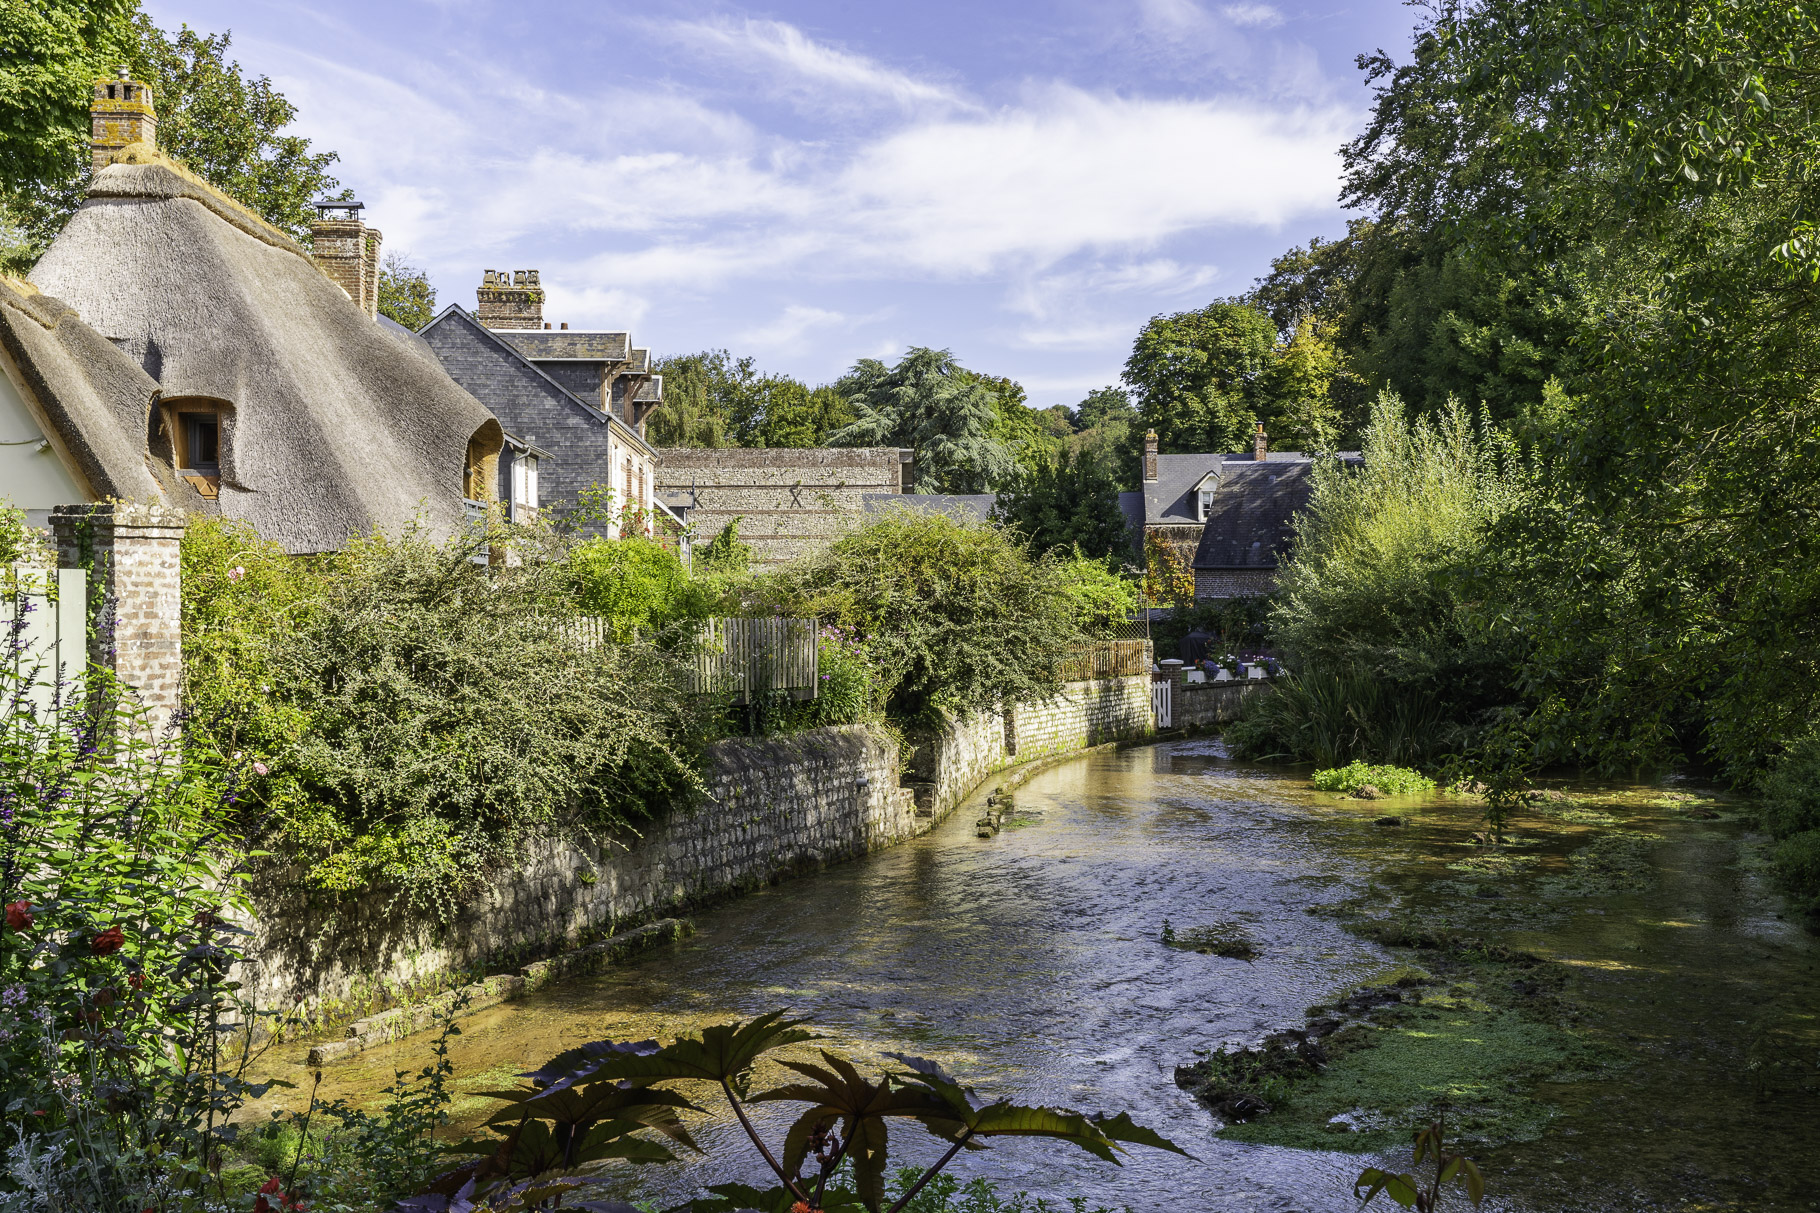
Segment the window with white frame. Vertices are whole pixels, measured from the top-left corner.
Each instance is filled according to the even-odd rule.
[[[1197,497],[1197,517],[1199,521],[1206,522],[1210,514],[1216,489],[1209,487],[1203,487],[1198,490]]]
[[[533,453],[526,451],[518,455],[513,464],[511,498],[514,517],[529,517],[534,515],[538,507],[538,457]]]

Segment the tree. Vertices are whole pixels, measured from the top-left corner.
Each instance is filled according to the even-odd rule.
[[[1222,300],[1196,311],[1154,316],[1140,333],[1125,366],[1124,379],[1136,395],[1142,421],[1157,432],[1161,452],[1230,451],[1248,448],[1254,426],[1268,410],[1261,380],[1272,359],[1278,331],[1265,313],[1238,300]]]
[[[1119,507],[1117,482],[1102,460],[1090,453],[1063,449],[1025,469],[1009,488],[999,494],[996,516],[1024,536],[1035,552],[1076,551],[1090,558],[1125,560],[1132,554],[1132,540]]]
[[[136,65],[152,88],[158,116],[158,146],[204,178],[260,213],[268,221],[308,245],[314,200],[328,196],[338,184],[328,170],[339,158],[335,152],[312,152],[309,139],[283,132],[296,119],[297,108],[274,88],[268,76],[246,76],[238,63],[227,58],[232,33],[200,34],[184,25],[173,39],[142,15],[137,19],[142,45]]]
[[[1270,437],[1280,447],[1310,451],[1334,451],[1342,426],[1341,412],[1335,386],[1348,378],[1344,357],[1331,338],[1331,324],[1313,315],[1303,317],[1264,373],[1265,392],[1273,401],[1275,416]]]
[[[776,448],[807,448],[823,446],[828,434],[852,422],[855,414],[845,397],[832,386],[812,388],[789,376],[769,375],[760,379],[751,398],[754,408],[738,421],[739,434],[745,445]]]
[[[716,448],[739,445],[730,432],[732,386],[751,373],[751,358],[734,360],[725,349],[656,359],[652,370],[664,377],[664,404],[647,418],[647,435],[655,446]]]
[[[992,432],[999,419],[995,395],[979,378],[960,367],[949,351],[912,347],[893,368],[875,359],[862,359],[835,385],[859,413],[855,421],[828,436],[830,446],[895,446],[915,449],[917,488],[927,492],[968,493],[991,491],[1015,475],[1015,454]]]
[[[13,228],[8,263],[16,270],[28,269],[82,201],[88,175],[90,127],[87,110],[94,79],[111,76],[122,64],[151,87],[158,118],[157,147],[308,246],[312,199],[329,195],[339,183],[328,172],[336,153],[312,151],[309,139],[283,133],[296,117],[296,109],[264,76],[250,77],[225,56],[232,36],[199,34],[185,27],[173,38],[161,30],[130,0],[59,0],[51,4],[0,0],[0,229]]]
[[[415,332],[423,328],[435,317],[436,293],[424,270],[409,262],[404,253],[395,251],[387,254],[382,265],[378,285],[378,311],[394,321]]]
[[[1091,390],[1074,411],[1077,431],[1084,431],[1102,426],[1113,421],[1129,423],[1137,418],[1137,412],[1126,389],[1115,386],[1108,386]]]
[[[139,38],[134,23],[137,0],[60,0],[54,4],[29,0],[0,0],[0,191],[9,195],[68,180],[86,165],[89,140],[88,106],[94,80],[112,75],[119,64],[136,62]]]

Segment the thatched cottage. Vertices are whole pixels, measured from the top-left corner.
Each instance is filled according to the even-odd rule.
[[[422,329],[420,336],[454,380],[483,402],[510,432],[551,455],[536,466],[544,505],[559,512],[575,509],[588,489],[607,493],[611,518],[589,527],[604,534],[617,534],[623,529],[650,532],[653,516],[669,513],[657,497],[657,453],[644,436],[646,418],[662,402],[662,377],[653,373],[649,350],[634,347],[624,331],[554,329],[543,318],[544,295],[538,270],[486,271],[477,293],[477,310],[471,313],[453,304]]]
[[[422,340],[376,316],[379,234],[342,215],[318,233],[318,261],[284,233],[156,151],[150,89],[125,78],[97,83],[94,99],[95,169],[84,202],[24,282],[0,286],[0,497],[34,511],[65,503],[122,498],[244,519],[294,553],[336,550],[354,533],[402,527],[418,517],[439,533],[459,527],[470,500],[495,497],[506,438],[497,418],[450,377]]]

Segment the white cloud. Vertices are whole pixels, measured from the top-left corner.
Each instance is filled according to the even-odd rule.
[[[743,346],[770,354],[799,352],[807,346],[806,337],[817,330],[852,328],[852,321],[844,313],[810,306],[791,304],[781,314],[768,322],[743,330],[734,339]]]
[[[816,41],[792,25],[776,21],[748,19],[739,22],[724,18],[704,21],[677,21],[660,23],[654,28],[694,49],[721,57],[746,68],[772,89],[814,109],[828,109],[838,100],[859,98],[887,102],[905,110],[933,107],[966,107],[970,104],[949,88],[887,66],[875,60]]]
[[[1248,3],[1224,5],[1220,12],[1229,20],[1241,27],[1265,29],[1273,28],[1282,24],[1284,20],[1283,14],[1277,8],[1267,3]]]

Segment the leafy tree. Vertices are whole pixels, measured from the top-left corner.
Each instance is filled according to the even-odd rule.
[[[1344,356],[1331,339],[1331,325],[1311,315],[1298,324],[1264,373],[1265,389],[1274,402],[1276,417],[1271,426],[1271,439],[1278,447],[1308,451],[1334,451],[1342,428],[1341,410],[1335,387],[1347,378]]]
[[[1035,551],[1076,550],[1093,558],[1123,560],[1131,555],[1133,543],[1119,506],[1117,482],[1102,460],[1089,453],[1064,449],[1025,468],[1011,486],[998,494],[997,517],[1023,535]]]
[[[573,581],[574,600],[583,612],[606,619],[619,643],[632,642],[640,633],[653,634],[685,621],[705,619],[711,615],[718,596],[705,583],[692,581],[674,550],[650,538],[635,535],[617,539],[591,537],[579,543],[569,552],[567,565]]]
[[[823,446],[828,434],[853,422],[854,414],[845,397],[831,385],[811,388],[788,376],[766,376],[759,380],[751,397],[752,407],[746,415],[736,418],[738,430],[746,445],[776,448],[809,448]]]
[[[739,445],[731,433],[736,386],[755,376],[750,358],[735,360],[724,349],[656,359],[653,370],[664,377],[664,404],[647,418],[647,435],[655,446],[718,448]]]
[[[112,76],[117,65],[136,62],[139,41],[134,23],[137,0],[59,0],[54,4],[29,0],[0,0],[0,192],[11,195],[63,181],[80,173],[88,161],[89,132],[88,107],[95,79]]]
[[[1032,556],[1011,533],[997,526],[964,522],[947,514],[897,509],[774,575],[768,590],[787,612],[835,622],[866,645],[881,674],[893,716],[926,719],[942,711],[958,712],[1047,697],[1055,692],[1059,663],[1080,635],[1064,592],[1058,559]]]
[[[245,75],[239,64],[227,57],[232,33],[200,34],[184,25],[174,36],[162,32],[142,14],[137,21],[142,46],[134,65],[152,89],[158,116],[158,146],[218,187],[254,209],[274,225],[308,244],[313,200],[330,195],[337,185],[328,168],[339,159],[337,153],[312,151],[309,139],[284,132],[296,119],[297,108],[273,87],[269,77]]]
[[[1124,379],[1136,395],[1141,420],[1158,434],[1161,452],[1230,451],[1248,448],[1254,426],[1269,410],[1263,377],[1271,362],[1277,339],[1277,330],[1266,313],[1237,300],[1222,300],[1199,310],[1153,317],[1140,333],[1125,366]]]
[[[1115,386],[1109,386],[1091,390],[1074,411],[1077,430],[1082,431],[1097,428],[1112,422],[1131,422],[1137,418],[1137,412],[1126,389]]]
[[[124,65],[152,87],[159,148],[308,246],[312,199],[330,194],[338,184],[328,171],[337,154],[312,151],[309,140],[283,131],[296,117],[296,108],[264,76],[250,77],[226,55],[232,35],[203,35],[184,27],[173,37],[158,28],[131,0],[62,0],[48,5],[6,0],[0,8],[0,226],[18,231],[9,260],[14,269],[28,268],[82,200],[88,172],[90,127],[87,112],[93,82]]]
[[[1043,429],[1050,438],[1065,439],[1077,432],[1074,415],[1066,406],[1057,404],[1037,411],[1037,416]]]
[[[435,317],[436,293],[425,271],[411,263],[402,252],[394,251],[387,253],[382,265],[378,285],[378,311],[393,321],[414,331],[422,329]]]
[[[988,492],[1009,481],[1016,471],[1015,453],[993,432],[1000,419],[994,392],[977,377],[959,366],[950,352],[914,347],[892,368],[875,359],[862,359],[836,385],[859,412],[855,421],[827,436],[830,446],[904,446],[915,449],[917,486],[921,491],[956,493]]]

